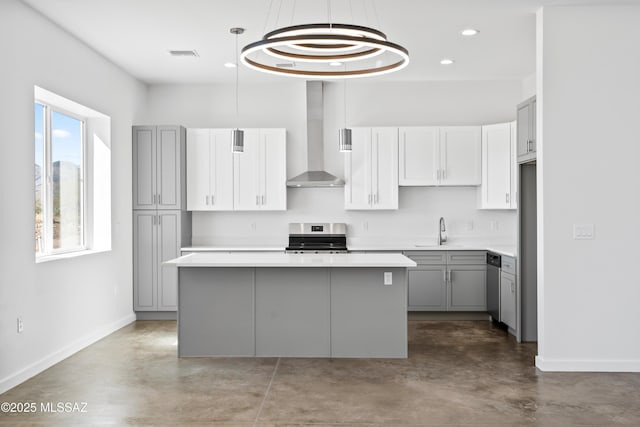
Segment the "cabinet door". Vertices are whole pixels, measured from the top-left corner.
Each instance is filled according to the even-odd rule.
[[[514,330],[516,327],[516,283],[514,275],[503,272],[502,271],[500,281],[500,321]]]
[[[511,176],[510,185],[511,183],[510,192],[510,209],[517,209],[517,200],[518,178],[517,146],[517,121],[510,122],[511,138],[511,148],[510,171]]]
[[[262,210],[286,210],[286,129],[260,129],[260,165],[261,169],[260,174],[260,205]]]
[[[371,153],[371,165],[372,171],[371,175],[372,209],[398,209],[398,132],[397,128],[375,128],[372,130]]]
[[[438,184],[437,175],[437,171],[439,167],[439,127],[408,127],[399,129],[399,186],[434,186]]]
[[[536,129],[537,115],[536,108],[537,102],[534,96],[530,101],[529,117],[530,131],[531,146],[530,151],[536,154],[537,148],[537,133]]]
[[[448,302],[448,307],[449,311],[486,311],[486,265],[458,266],[450,266],[447,273],[449,282],[448,291],[449,295]]]
[[[157,205],[158,209],[181,209],[181,196],[180,192],[182,176],[181,175],[181,155],[182,145],[181,131],[180,127],[174,126],[169,127],[158,127],[156,131],[156,153],[157,151],[156,179]]]
[[[157,296],[156,292],[157,272],[157,237],[156,228],[157,216],[156,211],[134,211],[133,216],[133,272],[134,276],[133,280],[134,292],[134,309],[138,311],[155,311],[157,308]]]
[[[481,128],[478,126],[468,126],[464,127],[440,127],[440,185],[449,186],[473,186],[481,184]]]
[[[352,151],[345,153],[345,186],[344,190],[345,200],[345,209],[370,209],[372,197],[371,186],[371,128],[352,128]]]
[[[210,129],[187,129],[187,210],[194,211],[201,211],[210,209],[210,137]]]
[[[480,208],[487,209],[511,209],[511,183],[512,169],[511,165],[512,161],[511,148],[511,127],[510,123],[482,126],[482,170],[481,199]]]
[[[533,97],[518,105],[517,110],[517,146],[518,162],[522,163],[536,159],[536,98]]]
[[[133,130],[132,142],[133,146],[133,209],[156,209],[156,203],[156,127],[135,126]]]
[[[446,267],[442,265],[419,265],[419,267],[408,269],[408,311],[445,311],[447,308],[447,282],[445,281]]]
[[[258,129],[244,129],[244,153],[234,153],[234,210],[260,210],[259,189],[258,183],[259,177],[260,141]]]
[[[163,264],[166,261],[176,258],[180,256],[181,228],[181,215],[180,211],[159,211],[157,225],[157,264],[158,268],[157,291],[157,311],[173,311],[177,310],[177,296],[178,276],[177,267]]]
[[[234,157],[232,151],[232,129],[212,129],[210,132],[210,155],[208,175],[210,183],[210,210],[233,210],[234,192],[234,188],[233,184],[234,180]]]

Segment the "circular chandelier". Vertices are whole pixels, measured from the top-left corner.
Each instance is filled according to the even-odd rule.
[[[389,41],[384,33],[372,28],[356,25],[321,23],[283,27],[265,34],[262,39],[249,44],[242,49],[240,59],[247,67],[263,72],[280,75],[307,78],[340,79],[373,76],[394,72],[406,67],[410,61],[407,49]]]

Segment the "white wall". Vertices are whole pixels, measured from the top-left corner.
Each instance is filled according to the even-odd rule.
[[[236,242],[239,237],[248,243],[286,242],[287,223],[304,220],[345,221],[352,225],[349,235],[364,238],[390,234],[400,239],[412,236],[415,230],[429,238],[435,236],[437,219],[443,214],[449,221],[452,238],[481,238],[515,242],[515,216],[514,212],[477,211],[475,188],[402,188],[400,192],[400,210],[388,212],[345,212],[343,208],[342,189],[288,189],[288,211],[272,213],[193,213],[193,244],[228,242],[232,237],[229,230],[233,230]],[[522,82],[516,81],[370,83],[365,80],[347,82],[347,121],[350,126],[479,125],[515,120],[515,105],[522,100]],[[264,85],[241,85],[240,112],[242,127],[286,127],[288,131],[287,152],[288,176],[293,177],[306,169],[306,104],[304,80]],[[235,125],[234,85],[196,86],[158,85],[150,87],[148,108],[144,120],[148,123],[176,123],[191,127],[226,127]],[[343,126],[344,116],[342,82],[325,83],[324,98],[325,122],[325,170],[343,177],[343,158],[337,149],[337,129]],[[497,229],[490,227],[494,221]]]
[[[640,58],[637,45],[640,38],[640,6],[592,6],[588,7],[547,7],[538,14],[539,45],[538,49],[538,193],[539,207],[538,281],[539,354],[536,365],[544,370],[640,371],[640,277],[637,271],[640,236],[640,137],[636,126],[640,112]],[[595,224],[595,240],[572,240],[573,224]]]
[[[0,146],[0,158],[4,159],[0,174],[0,236],[0,386],[1,392],[53,364],[77,350],[134,319],[132,311],[131,126],[145,101],[146,87],[18,0],[5,0],[0,3],[0,48],[5,59],[1,68],[0,89],[0,116],[2,120],[2,142]],[[69,259],[35,264],[34,251],[34,111],[33,104],[34,84],[111,116],[112,194],[112,251]],[[24,332],[17,334],[16,318],[23,316]]]

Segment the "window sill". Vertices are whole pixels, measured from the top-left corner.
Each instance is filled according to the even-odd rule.
[[[112,249],[90,249],[86,250],[55,254],[39,256],[38,255],[35,259],[36,264],[43,263],[65,259],[75,258],[87,255],[95,254],[100,253],[108,252]]]

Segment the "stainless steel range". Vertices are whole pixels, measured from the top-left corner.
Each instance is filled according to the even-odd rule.
[[[344,253],[348,252],[346,241],[346,224],[342,223],[289,223],[289,243],[286,249],[287,253]]]

